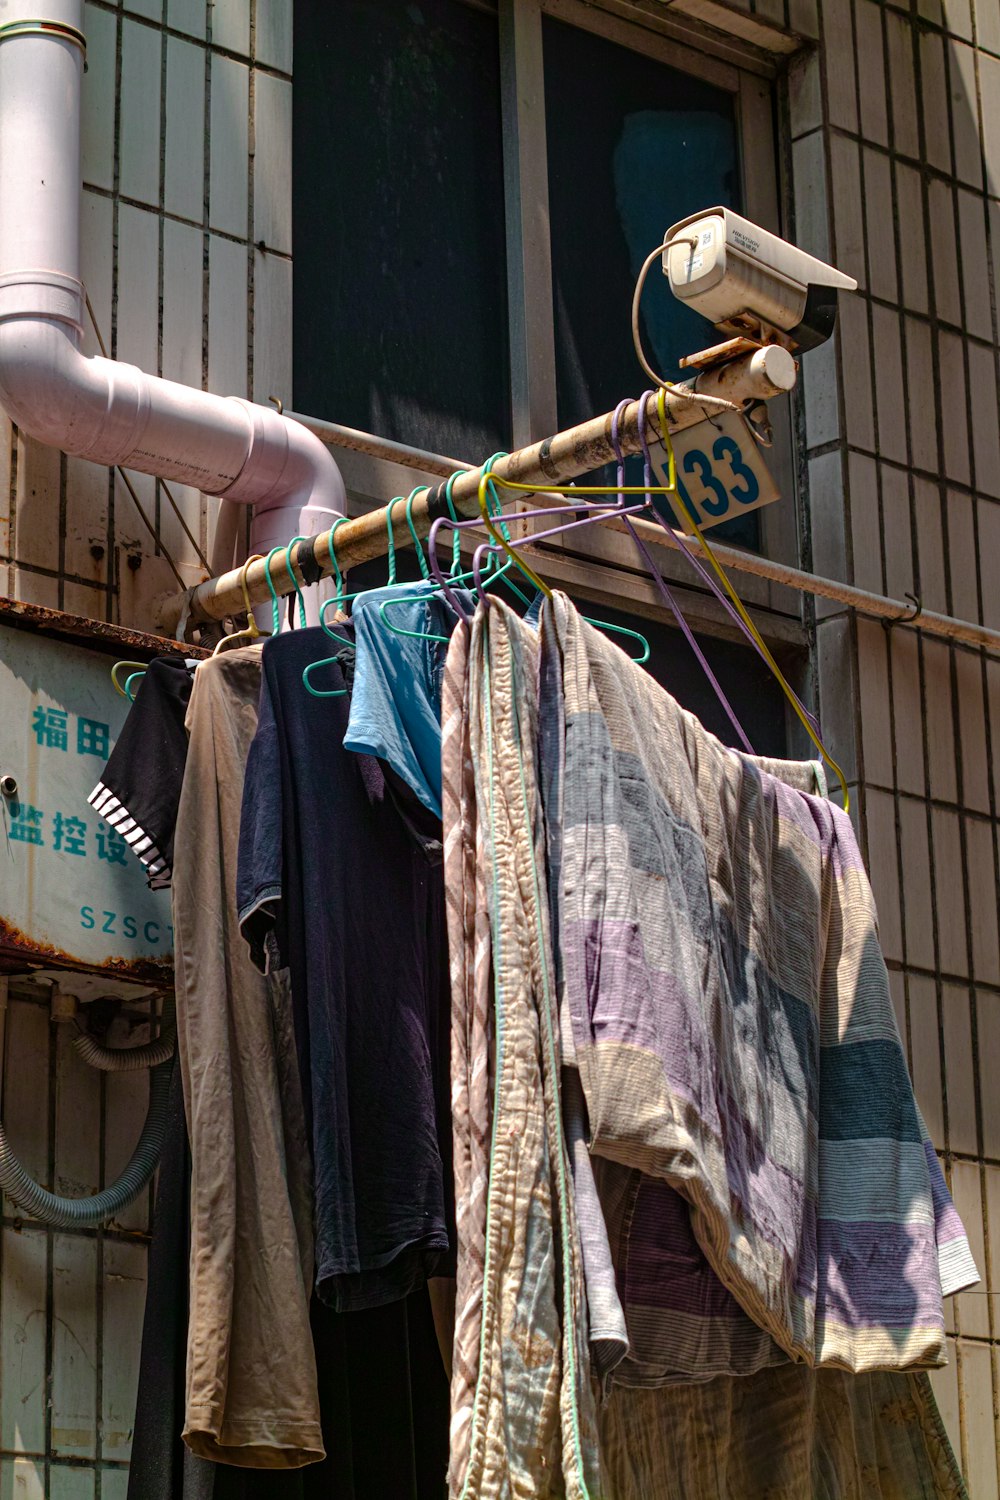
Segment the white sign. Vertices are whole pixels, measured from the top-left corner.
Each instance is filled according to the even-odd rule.
[[[16,793],[0,800],[0,957],[37,952],[55,961],[88,967],[172,960],[173,934],[169,891],[149,891],[142,866],[122,838],[87,805],[87,797],[101,776],[130,705],[111,685],[109,655],[19,629],[0,626],[0,774],[16,781]]]
[[[761,455],[760,448],[746,420],[738,413],[726,412],[718,418],[701,422],[672,435],[679,498],[702,529],[714,526],[778,500],[779,493]],[[667,456],[662,444],[651,445],[652,464],[659,483],[666,486],[668,482]]]

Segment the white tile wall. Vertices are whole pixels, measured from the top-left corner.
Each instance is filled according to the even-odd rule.
[[[880,7],[881,29],[874,26],[866,0],[827,0],[823,13],[824,142],[833,164],[833,188],[804,209],[809,223],[830,214],[837,253],[853,254],[859,217],[848,187],[857,151],[863,162],[868,290],[845,302],[837,355],[845,422],[841,438],[849,472],[850,575],[861,586],[874,587],[880,568],[895,598],[910,590],[928,608],[1000,623],[1000,427],[997,390],[995,285],[1000,274],[1000,206],[982,192],[1000,193],[1000,61],[1000,9],[994,1],[918,0],[916,11],[897,4]],[[844,685],[856,680],[868,857],[896,999],[904,995],[906,1036],[917,1095],[969,1231],[985,1281],[948,1309],[952,1362],[934,1377],[935,1391],[974,1498],[998,1496],[996,1279],[1000,1274],[1000,1112],[993,1075],[1000,1050],[1000,976],[996,828],[1000,734],[1000,662],[903,630],[857,625],[855,632],[830,633],[826,622],[817,654],[821,703],[851,711]],[[807,467],[817,479],[814,534],[835,557],[836,522],[825,477],[835,469],[826,445]],[[852,10],[859,40],[858,75],[866,81],[856,131],[842,61]],[[873,450],[872,404],[861,368],[868,362],[877,418],[878,470],[863,454]],[[806,443],[815,448],[806,396]]]
[[[121,77],[120,185],[123,196],[156,207],[159,202],[160,174],[160,126],[162,37],[159,30],[126,18],[122,24]]]
[[[83,272],[103,338],[113,355],[157,373],[226,394],[247,395],[249,377],[290,399],[290,132],[291,0],[131,0],[123,9],[87,3],[88,65],[84,88]],[[123,485],[85,464],[62,465],[57,456],[22,441],[18,446],[17,525],[8,534],[9,486],[0,478],[0,577],[21,598],[151,628],[159,597],[204,575],[196,551],[207,552],[218,503],[178,487],[170,489],[197,544],[189,543],[162,489],[137,476],[134,487],[167,552],[159,552]],[[0,419],[0,475],[10,473],[10,423]],[[253,279],[262,283],[264,300],[250,308]],[[250,249],[255,231],[269,246],[264,257]],[[254,321],[258,319],[267,347],[254,348]],[[125,567],[125,552],[143,559],[138,572]],[[85,352],[97,353],[97,339],[86,329]],[[256,226],[250,223],[252,184],[256,184]],[[60,553],[53,550],[65,516]]]
[[[246,64],[223,56],[213,56],[211,66],[210,199],[210,225],[211,229],[246,240],[248,219],[248,175],[246,169],[249,147],[249,69]]]
[[[124,7],[87,3],[88,58],[83,117],[82,269],[100,332],[111,354],[178,381],[245,396],[250,369],[260,399],[273,392],[291,400],[290,126],[291,4],[285,0],[128,0]],[[133,1427],[151,1197],[149,1192],[106,1232],[45,1232],[4,1201],[0,1221],[0,1500],[125,1500]],[[156,598],[178,587],[177,578],[150,538],[120,477],[23,440],[0,418],[0,587],[34,602],[150,628]],[[18,999],[8,1009],[0,1090],[4,1122],[27,1169],[58,1192],[83,1195],[114,1179],[133,1150],[146,1109],[147,1077],[101,1076],[86,1067],[40,1004]],[[200,565],[162,491],[146,476],[132,475],[134,487],[187,585],[201,575]],[[176,485],[170,488],[201,548],[208,548],[216,502]],[[250,204],[258,176],[257,230],[267,238],[267,254],[253,250]],[[98,339],[88,325],[83,350],[99,353]],[[137,572],[123,566],[125,550],[142,560]],[[255,100],[256,158],[250,122]]]
[[[204,204],[204,154],[191,147],[203,135],[206,86],[206,57],[204,48],[171,35],[166,42],[166,84],[164,134],[164,207],[167,212],[187,219],[198,225],[202,223]]]

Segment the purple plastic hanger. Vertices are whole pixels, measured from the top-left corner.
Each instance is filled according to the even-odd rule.
[[[541,532],[533,532],[522,538],[512,539],[511,547],[523,546],[595,521],[600,513],[633,514],[646,509],[646,500],[623,509],[619,501],[583,500],[572,503],[531,510],[528,514],[534,519],[540,517],[573,515],[574,519]],[[443,525],[453,530],[482,528],[481,517],[458,521],[446,517],[439,517],[433,522],[428,539],[428,558],[430,569],[436,584],[442,590],[458,614],[467,619],[471,618],[469,612],[461,606],[442,571],[437,551],[438,532]],[[481,573],[482,556],[489,552],[504,553],[496,542],[484,542],[476,551]],[[474,559],[473,569],[475,589],[481,593],[482,584]],[[588,511],[587,516],[579,517],[580,511]]]
[[[760,648],[717,580],[702,562],[691,539],[687,534],[672,527],[652,503],[650,509],[656,521],[678,545],[681,552],[687,557],[705,585],[713,594],[758,656],[771,671],[770,665]],[[647,390],[640,399],[639,408],[638,431],[644,457],[644,482],[648,484],[651,479],[651,460],[647,438],[645,412],[647,400],[654,392]],[[796,702],[816,733],[820,734],[818,718],[793,694]],[[623,472],[615,425],[613,420],[612,446],[619,457],[619,474]],[[629,527],[643,555],[649,556],[638,535]],[[616,411],[615,419],[628,403],[623,402]]]
[[[643,540],[626,517],[625,524],[643,559],[652,579],[674,616],[677,623],[711,685],[721,705],[745,750],[754,755],[753,747],[725,692],[715,675],[692,631]],[[624,462],[619,435],[622,414],[630,403],[626,400],[618,404],[612,420],[611,442],[615,453],[617,465],[617,482],[620,488],[624,485]],[[646,435],[645,408],[650,392],[645,392],[639,402],[639,432],[644,458],[644,484],[651,485],[651,461]],[[654,509],[651,492],[647,492],[644,508]]]

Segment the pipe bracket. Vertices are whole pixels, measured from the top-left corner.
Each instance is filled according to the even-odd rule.
[[[83,327],[84,287],[78,278],[53,271],[29,268],[0,275],[0,319],[12,318],[23,319],[37,318],[52,319],[69,324],[81,338]]]
[[[69,41],[80,48],[85,61],[87,48],[85,35],[79,29],[61,21],[38,19],[26,19],[0,25],[0,43],[13,38],[29,35],[38,35],[53,36]]]

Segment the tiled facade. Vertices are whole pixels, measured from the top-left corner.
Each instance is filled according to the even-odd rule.
[[[100,337],[88,327],[85,351],[97,354],[101,339],[111,355],[182,383],[266,402],[272,395],[290,403],[291,211],[291,7],[287,0],[137,0],[124,7],[95,0],[85,6],[89,67],[84,79],[82,270]],[[155,622],[157,600],[206,576],[197,551],[208,559],[217,504],[180,485],[165,486],[142,474],[129,475],[139,503],[160,535],[162,547],[155,546],[122,477],[16,437],[3,420],[0,442],[0,589],[19,598],[116,623],[149,626]],[[166,495],[168,488],[198,548],[185,533]]]
[[[88,70],[84,82],[83,273],[102,340],[113,355],[170,378],[232,395],[291,400],[290,300],[291,296],[291,6],[282,0],[135,0],[127,6],[87,3]],[[5,1201],[0,1240],[0,1500],[125,1500],[138,1367],[151,1201],[148,1193],[108,1231],[46,1231],[25,1224]],[[155,622],[157,600],[179,587],[171,563],[155,546],[121,477],[22,439],[0,418],[0,593],[90,617],[146,627]],[[117,1179],[132,1152],[145,1115],[147,1086],[144,1075],[98,1075],[76,1055],[68,1028],[50,1024],[43,993],[30,1000],[13,988],[6,1011],[2,1112],[14,1149],[38,1179],[69,1195],[83,1195]],[[171,509],[162,485],[139,473],[128,477],[186,587],[206,573]],[[178,485],[168,487],[202,553],[209,557],[216,503]],[[85,349],[97,354],[100,343],[90,328]]]
[[[858,296],[844,298],[837,340],[806,357],[798,412],[801,564],[818,573],[1000,628],[1000,425],[997,398],[997,281],[1000,268],[1000,0],[915,0],[910,6],[851,0],[755,0],[755,17],[798,32],[807,42],[777,93],[789,237],[858,277]],[[822,601],[806,600],[824,730],[847,772],[878,898],[882,937],[919,1098],[985,1277],[951,1307],[953,1361],[934,1384],[975,1500],[998,1500],[1000,1225],[1000,960],[997,828],[1000,659],[855,617]],[[87,4],[90,69],[85,84],[84,272],[102,335],[112,352],[153,371],[228,394],[290,398],[290,0],[135,0],[127,6]],[[46,1235],[5,1214],[0,1245],[0,1497],[123,1500],[142,1301],[146,1201],[114,1232]],[[157,598],[177,587],[171,565],[154,547],[120,478],[14,438],[1,426],[0,587],[19,597],[122,623],[152,624]],[[112,1179],[133,1145],[144,1107],[144,1082],[90,1074],[37,1003],[13,997],[7,1015],[3,1112],[15,1145],[41,1178],[76,1192]],[[154,480],[131,478],[185,583],[200,576],[199,559]],[[201,551],[209,553],[214,502],[171,486]],[[725,8],[690,3],[719,26]],[[48,1058],[48,1093],[37,1086]]]
[[[802,430],[809,475],[805,558],[814,571],[996,628],[1000,623],[1000,425],[998,421],[996,272],[1000,245],[1000,9],[995,0],[895,7],[870,0],[825,0],[814,21],[818,50],[794,68],[787,99],[796,239],[858,278],[859,295],[844,300],[837,344],[806,359]],[[951,1364],[935,1380],[937,1395],[975,1500],[996,1500],[1000,1260],[1000,944],[998,940],[997,799],[1000,794],[1000,659],[817,606],[816,642],[822,712],[853,782],[880,914],[881,933],[920,1103],[972,1239],[984,1282],[951,1305]]]

